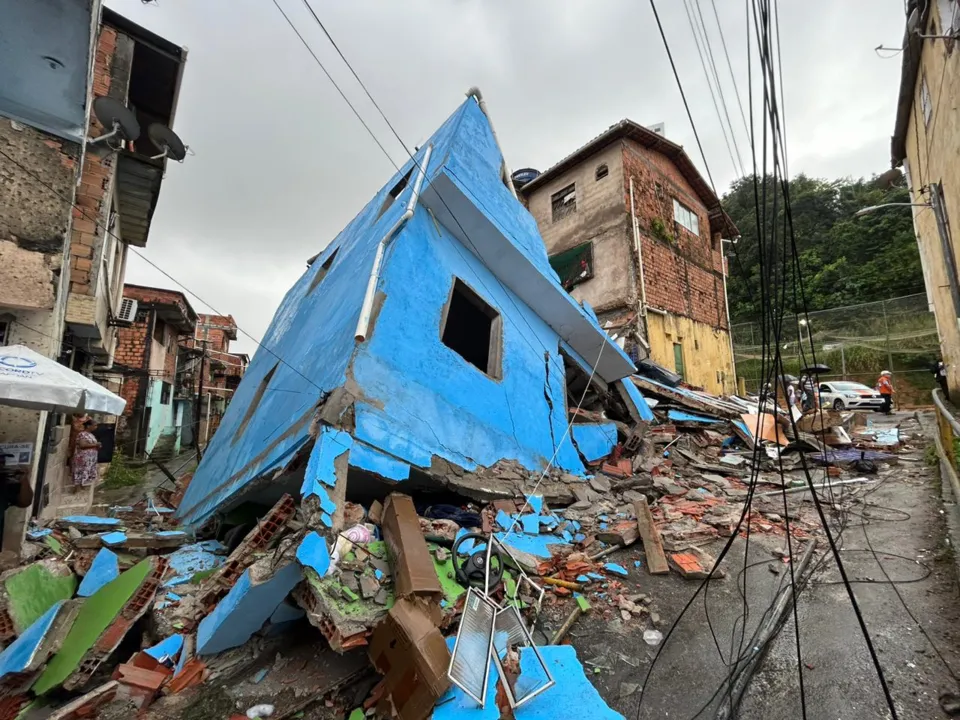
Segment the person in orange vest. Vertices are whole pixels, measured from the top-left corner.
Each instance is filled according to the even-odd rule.
[[[883,370],[880,375],[876,387],[882,397],[883,401],[882,412],[889,415],[891,412],[893,395],[895,391],[892,384],[892,373],[887,370]]]

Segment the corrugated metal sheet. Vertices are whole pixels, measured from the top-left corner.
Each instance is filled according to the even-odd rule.
[[[124,152],[118,159],[117,179],[118,201],[122,236],[125,242],[141,248],[146,245],[153,213],[155,209],[163,176],[163,165],[139,158]]]

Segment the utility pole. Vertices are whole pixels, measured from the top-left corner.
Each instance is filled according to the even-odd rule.
[[[206,340],[201,340],[201,353],[199,375],[199,381],[194,413],[195,424],[194,435],[198,459],[202,459],[202,453],[200,439],[200,431],[199,427],[201,420],[201,408],[204,385],[204,378],[206,354]]]

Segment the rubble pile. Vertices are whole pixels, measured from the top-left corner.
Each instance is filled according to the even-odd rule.
[[[489,602],[493,608],[516,609],[523,636],[545,610],[558,627],[549,637],[541,625],[527,644],[503,648],[482,686],[504,714],[514,712],[516,680],[534,661],[579,667],[575,652],[558,647],[584,612],[614,618],[653,646],[661,640],[655,588],[637,593],[635,581],[666,573],[693,579],[724,576],[706,547],[739,531],[779,536],[809,539],[820,529],[803,480],[789,475],[803,460],[869,474],[878,462],[893,462],[903,440],[896,429],[876,428],[861,414],[814,411],[799,418],[795,434],[785,410],[755,399],[724,398],[634,375],[654,420],[614,421],[605,446],[583,431],[580,420],[595,430],[606,418],[602,400],[573,412],[570,433],[593,474],[581,478],[555,469],[538,475],[509,460],[468,473],[451,465],[445,471],[447,495],[389,492],[367,502],[342,501],[342,529],[331,533],[329,498],[321,490],[298,501],[289,494],[229,532],[215,523],[196,529],[178,527],[174,515],[187,475],[176,493],[152,494],[136,505],[106,508],[104,515],[66,517],[29,529],[19,565],[0,574],[0,720],[41,707],[54,718],[172,716],[217,681],[230,678],[230,713],[249,707],[248,717],[292,717],[316,703],[354,719],[373,715],[411,720],[448,716],[473,702],[450,659],[461,618]],[[564,684],[580,684],[581,669],[545,683],[541,703],[571,691]],[[616,552],[637,544],[645,559],[617,563]],[[741,521],[754,470],[757,479],[750,511]],[[305,644],[290,641],[303,638],[307,622],[319,631]],[[792,497],[784,519],[784,490]]]

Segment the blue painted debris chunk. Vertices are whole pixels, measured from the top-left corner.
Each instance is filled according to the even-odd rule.
[[[264,625],[284,599],[303,577],[298,563],[292,563],[279,570],[265,582],[254,584],[251,575],[251,568],[247,569],[228,593],[200,623],[197,630],[197,653],[203,655],[215,654],[243,644]]]
[[[320,577],[324,577],[330,568],[330,559],[329,548],[326,539],[313,530],[303,540],[297,550],[296,556],[301,565],[312,568]]]
[[[90,597],[102,587],[118,577],[120,573],[118,556],[109,549],[101,548],[97,554],[78,588],[77,595],[81,597]]]
[[[509,534],[505,533],[495,533],[499,541],[509,547],[538,557],[547,559],[551,558],[550,546],[562,546],[567,545],[562,538],[551,535],[530,535],[523,533],[514,532]]]
[[[40,647],[62,608],[65,601],[58,601],[53,605],[6,648],[0,655],[0,678],[27,670],[33,661]]]
[[[104,534],[100,536],[102,543],[106,545],[118,545],[126,542],[127,538],[126,534],[118,531]]]
[[[49,528],[42,529],[32,529],[27,531],[27,537],[32,540],[38,540],[48,535],[52,534],[52,530]]]
[[[684,411],[672,409],[668,411],[668,419],[672,422],[686,422],[709,425],[718,424],[722,423],[726,421],[690,413]]]
[[[581,455],[589,462],[599,460],[608,456],[617,442],[617,428],[612,422],[603,424],[573,424],[571,431],[572,439]]]
[[[608,707],[588,678],[573,646],[569,645],[551,646],[538,646],[544,662],[556,684],[513,711],[515,720],[580,720],[585,717],[595,720],[624,720],[623,716]],[[498,720],[500,713],[496,700],[499,678],[496,664],[491,664],[490,675],[483,709],[455,685],[436,702],[431,720]],[[518,679],[518,692],[526,692],[525,682],[539,682],[544,676],[535,652],[529,648],[520,648],[520,675]],[[446,640],[451,651],[456,638],[450,637]]]
[[[305,612],[300,608],[294,605],[287,599],[280,604],[271,616],[269,620],[272,625],[280,625],[297,620],[305,616]]]
[[[327,527],[332,527],[332,517],[327,513],[325,512],[321,514],[321,520],[323,524]]]
[[[471,538],[461,543],[458,549],[458,555],[463,556],[469,555],[475,552],[486,548],[486,543],[482,542],[478,543],[476,540]],[[467,529],[462,528],[455,534],[455,542],[465,535],[470,533]]]
[[[509,515],[502,509],[497,511],[496,520],[497,524],[505,530],[510,529],[513,521]]]
[[[639,568],[642,566],[642,562],[639,560],[635,560],[634,563],[635,568]]]
[[[655,422],[655,417],[653,412],[646,400],[633,381],[628,378],[623,378],[620,382],[636,408],[642,420],[649,422]]]
[[[169,662],[174,665],[183,647],[184,639],[182,634],[174,634],[165,639],[153,646],[143,651],[161,663]]]
[[[153,534],[157,537],[173,537],[186,536],[186,532],[178,530],[169,530],[165,531],[158,531]]]
[[[314,495],[326,496],[325,491],[321,493],[323,484],[333,488],[336,483],[335,460],[344,453],[350,450],[353,440],[349,433],[324,425],[315,443],[310,455],[303,483],[301,487],[301,494],[304,498]]]
[[[622,566],[618,564],[614,563],[607,563],[603,566],[606,571],[625,577],[628,575],[628,571]]]
[[[539,535],[540,517],[534,514],[523,514],[520,519],[523,530],[526,534],[533,535]]]
[[[120,520],[116,518],[105,517],[101,516],[85,516],[80,515],[76,516],[67,516],[60,519],[63,522],[71,524],[84,524],[91,525],[114,526],[120,525]]]
[[[528,495],[526,497],[528,505],[534,514],[538,515],[542,514],[543,506],[543,497],[540,495]]]
[[[577,582],[584,583],[589,583],[591,580],[591,578],[585,575],[579,575],[577,578]]]
[[[597,573],[593,572],[589,572],[585,574],[592,580],[597,580],[601,581],[606,580],[606,577]]]
[[[183,599],[181,596],[175,593],[171,592],[167,592],[165,596],[169,601],[174,602],[178,602]]]

